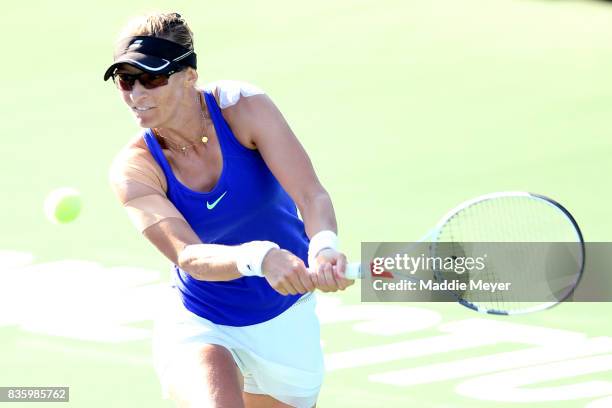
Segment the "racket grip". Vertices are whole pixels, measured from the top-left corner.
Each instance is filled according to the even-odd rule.
[[[361,279],[362,277],[361,268],[361,264],[357,262],[352,262],[354,263],[348,263],[346,267],[345,274],[346,278],[352,280],[357,279]]]

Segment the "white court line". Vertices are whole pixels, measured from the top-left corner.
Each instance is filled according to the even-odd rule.
[[[368,377],[371,381],[400,386],[406,386],[430,383],[489,373],[523,367],[537,365],[606,353],[612,353],[612,338],[606,337],[601,337],[586,340],[581,344],[574,345],[560,344],[554,346],[538,347],[483,356],[463,359],[455,361],[433,364],[414,368],[390,371],[380,374],[375,374]]]
[[[595,400],[589,403],[584,407],[586,408],[608,408],[612,407],[612,396],[608,397]]]
[[[538,383],[574,377],[584,375],[612,371],[612,354],[529,367],[506,371],[469,380],[458,385],[455,389],[458,394],[475,399],[501,402],[530,403],[574,400],[612,395],[612,382],[600,380],[586,380],[576,383],[557,386],[549,386],[533,387]]]

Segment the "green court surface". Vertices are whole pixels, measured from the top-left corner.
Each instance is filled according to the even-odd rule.
[[[610,207],[612,80],[612,5],[595,1],[484,0],[253,2],[240,0],[231,2],[106,2],[102,3],[22,1],[3,6],[2,36],[4,40],[0,108],[3,141],[0,255],[0,386],[71,386],[71,407],[171,407],[161,398],[149,351],[151,321],[162,282],[169,277],[169,264],[133,228],[107,186],[106,173],[114,153],[139,130],[111,84],[102,82],[102,74],[111,60],[113,39],[130,16],[153,9],[181,11],[195,30],[201,82],[238,78],[261,86],[274,99],[311,156],[319,176],[333,198],[345,251],[357,260],[361,241],[415,241],[449,209],[467,198],[494,191],[525,190],[552,196],[574,213],[587,241],[610,241]],[[509,318],[483,316],[454,304],[361,304],[357,285],[344,293],[320,296],[319,307],[328,371],[318,407],[458,407],[612,407],[612,336],[610,303],[565,304],[545,312]],[[41,205],[46,194],[59,186],[73,186],[83,193],[83,215],[73,224],[58,226],[45,221]],[[41,405],[0,403],[0,407]]]

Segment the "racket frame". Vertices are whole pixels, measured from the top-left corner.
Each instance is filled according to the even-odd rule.
[[[561,298],[551,302],[542,303],[530,308],[523,309],[519,311],[510,311],[494,309],[487,309],[474,304],[462,298],[454,292],[451,292],[460,304],[472,310],[482,313],[497,315],[512,315],[529,313],[550,308],[568,299],[573,293],[580,282],[584,271],[586,260],[586,250],[583,235],[575,219],[572,215],[565,207],[555,200],[543,195],[534,193],[518,191],[507,191],[505,192],[498,192],[482,195],[466,201],[455,207],[446,213],[430,231],[422,238],[417,242],[430,242],[435,245],[439,236],[445,225],[462,211],[481,202],[506,197],[525,197],[539,200],[561,212],[570,222],[574,229],[581,256],[578,274],[576,281],[572,288]],[[361,267],[361,263],[348,263],[345,275],[348,279],[359,279],[363,278],[363,272]]]

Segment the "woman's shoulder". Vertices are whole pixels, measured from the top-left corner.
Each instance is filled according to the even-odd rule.
[[[142,136],[142,134],[138,134],[127,141],[122,148],[118,151],[113,160],[112,165],[124,165],[134,160],[139,161],[143,160],[148,161],[154,161]]]
[[[109,170],[109,181],[113,184],[118,184],[133,181],[144,183],[150,186],[159,188],[164,192],[166,189],[166,181],[162,170],[151,154],[141,134],[130,139],[120,150],[115,156],[112,161]]]
[[[219,80],[206,84],[204,88],[205,91],[213,93],[217,102],[221,109],[225,109],[235,105],[240,101],[240,99],[255,95],[261,95],[265,93],[261,88],[253,84],[244,81],[234,80]]]

